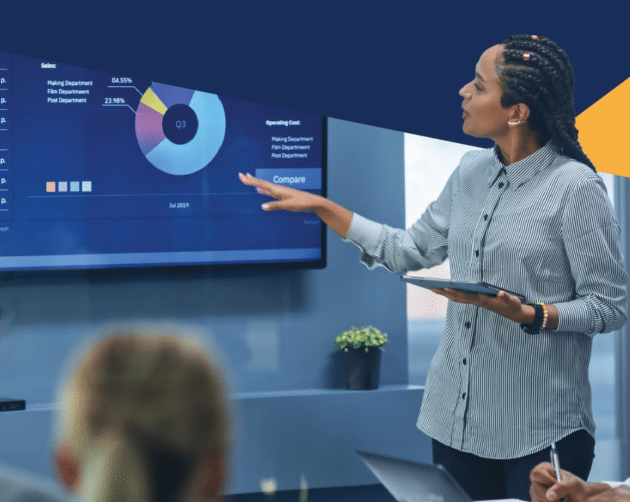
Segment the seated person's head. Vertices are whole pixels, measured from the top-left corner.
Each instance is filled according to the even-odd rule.
[[[61,410],[58,427],[57,467],[65,484],[77,493],[83,501],[193,502],[211,500],[216,497],[224,479],[227,429],[226,399],[220,375],[200,348],[182,338],[167,334],[126,333],[113,334],[102,339],[89,349],[60,388]]]

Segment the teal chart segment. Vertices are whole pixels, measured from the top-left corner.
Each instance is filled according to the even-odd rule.
[[[181,176],[192,174],[205,168],[214,158],[220,150],[225,136],[226,122],[225,110],[218,95],[155,83],[143,95],[137,110],[135,124],[136,137],[141,150],[147,159],[154,167],[167,174]]]

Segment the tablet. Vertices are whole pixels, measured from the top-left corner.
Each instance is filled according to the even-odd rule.
[[[482,293],[491,296],[496,296],[499,291],[504,291],[518,298],[523,303],[525,303],[526,298],[522,295],[503,288],[498,287],[484,282],[462,281],[456,281],[445,279],[425,277],[415,277],[404,275],[401,279],[412,284],[428,289],[439,288],[437,289],[450,288],[469,293]]]

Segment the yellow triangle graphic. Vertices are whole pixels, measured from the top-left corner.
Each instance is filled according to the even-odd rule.
[[[167,108],[153,91],[150,87],[141,98],[141,102],[163,115],[167,112]]]
[[[598,171],[623,176],[630,177],[630,154],[629,150],[630,142],[630,77],[575,118],[579,134],[579,141],[585,153],[591,160]]]

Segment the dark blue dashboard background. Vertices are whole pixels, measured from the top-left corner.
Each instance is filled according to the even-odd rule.
[[[425,2],[413,0],[374,3],[322,0],[315,3],[283,0],[272,2],[215,1],[201,2],[186,0],[156,8],[141,2],[80,2],[71,0],[61,5],[52,3],[32,8],[14,1],[3,5],[0,50],[29,55],[283,107],[472,145],[489,146],[488,142],[465,136],[461,131],[461,100],[456,92],[473,77],[475,65],[482,51],[514,33],[542,34],[558,42],[568,53],[576,74],[575,101],[576,113],[583,111],[629,77],[627,16],[621,4],[603,1],[581,7],[569,2]]]
[[[195,173],[183,176],[166,174],[155,167],[145,158],[136,139],[134,111],[152,81],[133,78],[136,89],[107,89],[117,75],[56,63],[56,69],[42,69],[41,64],[53,61],[4,54],[2,59],[11,61],[11,103],[9,129],[13,136],[12,154],[13,170],[13,218],[0,243],[0,256],[19,256],[247,250],[309,248],[318,249],[319,255],[309,260],[316,261],[321,257],[322,233],[321,224],[305,223],[305,215],[282,212],[269,215],[259,208],[266,198],[238,181],[237,172],[254,172],[258,169],[282,169],[316,168],[321,193],[323,154],[321,116],[220,96],[226,117],[226,132],[221,148],[209,165]],[[313,137],[307,159],[273,159],[270,140],[273,135]],[[87,103],[47,103],[47,97],[87,97],[83,95],[50,95],[48,80],[93,81],[93,86],[80,88],[90,90]],[[45,193],[46,181],[92,181],[91,193]],[[126,106],[102,107],[107,96],[124,96]],[[300,120],[300,126],[267,126],[266,120]],[[267,261],[252,255],[235,258],[229,262]],[[48,268],[52,265],[44,258],[31,268]],[[174,257],[163,264],[182,264],[181,257]],[[288,256],[270,261],[302,261]],[[184,203],[188,206],[175,209],[169,205]],[[107,259],[95,266],[109,265]],[[134,260],[133,266],[144,264]]]
[[[372,4],[323,0],[315,4],[295,2],[196,2],[184,0],[162,8],[152,8],[146,4],[113,0],[39,5],[35,12],[30,5],[14,2],[3,5],[0,50],[47,59],[151,81],[156,81],[248,100],[478,146],[490,146],[488,141],[465,136],[461,130],[461,100],[457,90],[473,77],[474,67],[482,51],[514,33],[543,34],[558,42],[567,52],[575,70],[575,108],[578,115],[629,77],[627,15],[620,4],[602,1],[580,8],[567,2],[548,2],[543,5],[519,2],[429,2],[407,1]]]

